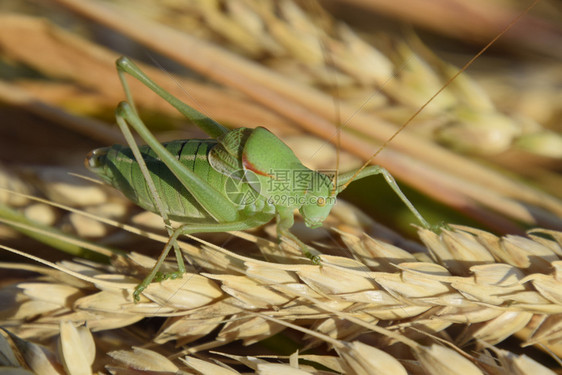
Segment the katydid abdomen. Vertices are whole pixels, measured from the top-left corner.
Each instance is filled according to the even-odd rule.
[[[209,151],[218,144],[215,139],[187,139],[163,143],[164,147],[184,165],[235,204],[243,197],[249,197],[240,206],[240,217],[250,217],[257,212],[264,213],[270,212],[273,218],[274,209],[265,199],[254,192],[249,184],[233,179],[237,176],[218,172],[209,163]],[[86,160],[86,166],[93,172],[107,183],[119,190],[129,199],[143,208],[152,212],[159,213],[153,198],[131,149],[120,144],[91,151]],[[170,219],[180,222],[200,223],[212,223],[216,221],[184,186],[166,165],[149,146],[144,145],[139,148],[162,201],[164,208]]]

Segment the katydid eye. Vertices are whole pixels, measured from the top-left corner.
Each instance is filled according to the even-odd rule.
[[[319,197],[317,201],[317,205],[320,207],[321,207],[325,206],[326,202],[326,199],[323,197]]]

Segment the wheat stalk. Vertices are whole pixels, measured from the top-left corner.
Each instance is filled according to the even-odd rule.
[[[549,316],[536,325],[524,345],[556,345],[560,336],[555,322],[562,309],[562,301],[559,296],[560,281],[556,271],[562,251],[562,232],[534,231],[550,235],[551,240],[533,234],[528,238],[515,236],[497,237],[484,231],[463,227],[444,231],[441,235],[425,230],[419,230],[420,237],[427,246],[427,252],[414,254],[364,235],[360,237],[342,232],[340,236],[355,259],[325,255],[321,266],[312,265],[288,252],[284,254],[285,263],[270,262],[244,256],[200,240],[201,246],[182,244],[185,256],[204,272],[189,272],[180,279],[151,284],[138,304],[133,303],[131,295],[133,289],[155,260],[135,253],[117,259],[109,266],[87,262],[64,262],[57,265],[41,261],[57,271],[45,267],[2,263],[2,268],[34,270],[43,276],[4,286],[2,292],[5,303],[2,325],[21,339],[40,340],[63,334],[60,329],[72,322],[96,332],[125,328],[147,317],[166,317],[152,341],[159,347],[172,340],[181,346],[193,342],[220,328],[213,341],[204,345],[202,349],[224,345],[240,339],[247,346],[291,327],[303,328],[302,345],[311,348],[328,343],[338,349],[340,365],[353,367],[361,348],[370,352],[379,350],[354,340],[359,337],[368,337],[389,350],[396,366],[400,364],[397,346],[406,345],[419,360],[419,365],[431,372],[431,366],[444,366],[448,355],[459,356],[439,343],[429,346],[423,342],[434,336],[461,346],[474,340],[492,345],[520,331],[536,317]],[[258,243],[264,259],[280,258],[277,245],[249,235],[243,236]],[[453,324],[462,324],[470,327],[455,338],[439,334]],[[479,364],[479,358],[460,352],[474,363],[467,361],[469,367]],[[179,352],[168,352],[167,357],[181,356]]]

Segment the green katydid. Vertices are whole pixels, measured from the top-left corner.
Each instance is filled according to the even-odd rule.
[[[333,207],[337,195],[353,180],[381,173],[386,181],[425,228],[430,226],[402,192],[389,172],[378,166],[363,167],[359,170],[340,174],[334,179],[305,167],[286,144],[263,127],[229,130],[171,95],[149,78],[129,58],[121,57],[115,62],[128,101],[119,103],[116,113],[117,122],[130,147],[118,145],[94,150],[87,157],[86,166],[104,181],[121,191],[131,200],[143,208],[161,215],[166,225],[170,238],[152,271],[134,291],[134,299],[138,301],[141,293],[155,278],[161,265],[171,248],[175,249],[179,271],[165,277],[178,277],[186,270],[177,241],[179,235],[206,232],[218,232],[250,229],[266,223],[276,218],[278,236],[285,236],[296,242],[304,254],[315,263],[320,263],[319,255],[289,231],[294,222],[294,210],[298,208],[308,228],[320,227]],[[159,95],[209,135],[212,139],[197,139],[181,140],[160,144],[147,128],[137,113],[126,79],[125,74],[133,76]],[[148,145],[138,147],[130,130],[130,125]],[[174,230],[170,224],[170,219],[184,223]]]

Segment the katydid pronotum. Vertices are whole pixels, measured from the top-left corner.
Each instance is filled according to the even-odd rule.
[[[143,290],[158,276],[175,278],[186,272],[183,258],[177,242],[178,236],[185,234],[242,230],[257,227],[276,218],[278,236],[288,237],[298,244],[304,255],[317,264],[321,262],[318,253],[299,240],[290,230],[294,223],[294,211],[298,208],[308,228],[320,227],[333,207],[337,195],[353,180],[380,173],[390,186],[425,228],[429,228],[429,224],[404,195],[389,172],[378,166],[370,166],[340,174],[333,179],[326,175],[306,168],[287,145],[265,128],[229,130],[171,95],[148,77],[129,58],[121,57],[115,63],[128,101],[119,103],[116,113],[117,122],[127,141],[129,148],[119,145],[93,150],[86,159],[86,166],[105,182],[113,186],[138,205],[162,216],[170,237],[154,268],[136,288],[133,295],[137,302]],[[160,144],[147,128],[137,113],[126,79],[125,74],[133,76],[171,104],[213,139],[199,139],[181,140]],[[157,272],[173,246],[178,264],[177,272],[163,276]],[[148,145],[138,147],[130,130],[130,125]],[[171,228],[170,219],[184,223],[176,229]],[[302,176],[298,181],[293,178],[282,178],[288,174]]]

